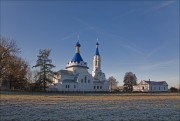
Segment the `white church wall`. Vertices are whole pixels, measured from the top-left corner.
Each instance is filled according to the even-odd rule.
[[[70,79],[74,79],[74,76],[64,75],[60,75],[60,80]]]
[[[63,87],[62,85],[63,89],[63,91],[77,91],[78,90],[78,86],[77,85],[79,84],[75,83],[63,83]]]

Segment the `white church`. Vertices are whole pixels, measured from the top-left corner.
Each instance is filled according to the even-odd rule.
[[[78,41],[75,46],[75,54],[73,58],[67,65],[66,69],[62,70],[59,70],[59,71],[55,73],[55,78],[53,78],[54,83],[53,85],[49,85],[48,91],[81,91],[85,92],[100,91],[109,91],[109,86],[108,81],[105,77],[105,74],[102,72],[101,67],[101,57],[99,53],[99,49],[98,48],[99,44],[97,41],[96,45],[96,49],[95,54],[93,60],[93,70],[91,75],[88,71],[89,67],[87,66],[87,62],[83,61],[83,60],[80,54],[80,49],[81,45],[80,45],[79,41]]]

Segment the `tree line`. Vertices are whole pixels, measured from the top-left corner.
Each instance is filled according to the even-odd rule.
[[[14,89],[18,89],[23,90],[28,89],[45,90],[47,86],[47,83],[52,83],[52,78],[50,78],[50,76],[52,77],[53,75],[53,71],[51,70],[54,66],[55,67],[52,63],[52,61],[49,57],[51,50],[46,49],[42,50],[39,51],[39,55],[37,56],[38,58],[35,66],[33,66],[33,68],[37,68],[38,66],[39,70],[38,71],[34,71],[34,75],[33,72],[31,69],[31,66],[25,60],[19,56],[18,55],[20,54],[20,50],[17,46],[15,41],[0,37],[0,89],[10,89],[10,90]]]
[[[136,85],[137,85],[137,79],[136,75],[131,72],[126,72],[124,77],[123,82],[124,83],[121,89],[119,89],[118,85],[118,81],[112,76],[111,75],[108,79],[110,87],[110,91],[113,92],[117,92],[121,90],[121,91],[126,92],[132,92],[133,90],[133,86]]]

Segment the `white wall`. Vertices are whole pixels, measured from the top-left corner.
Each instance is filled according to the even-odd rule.
[[[146,84],[148,85],[141,85],[133,86],[133,91],[137,91],[146,92],[159,92],[168,91],[168,86],[166,85],[152,85]]]

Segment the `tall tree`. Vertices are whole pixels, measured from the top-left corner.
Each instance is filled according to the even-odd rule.
[[[117,87],[118,83],[118,81],[112,76],[111,75],[108,79],[110,90],[111,91]]]
[[[9,88],[12,89],[12,87],[16,89],[21,89],[25,88],[26,84],[27,84],[27,80],[26,76],[28,71],[28,66],[27,62],[22,59],[23,58],[17,57],[13,57],[9,63],[8,74],[7,72],[8,77],[7,78],[9,81]]]
[[[133,91],[133,85],[136,85],[137,83],[137,79],[136,75],[131,72],[126,72],[124,78],[124,82],[123,80],[124,84],[124,91],[131,92]]]
[[[0,39],[0,84],[2,84],[5,79],[7,75],[6,76],[7,72],[7,68],[9,63],[12,58],[12,56],[15,56],[18,52],[19,54],[19,48],[17,48],[17,46],[15,42],[16,41],[12,41],[2,37]]]
[[[9,85],[9,89],[14,88],[20,88],[24,87],[26,82],[26,78],[25,77],[27,72],[27,68],[28,64],[21,58],[16,55],[20,52],[20,50],[17,46],[15,41],[9,40],[4,38],[0,38],[0,86],[4,88],[7,88]]]
[[[37,85],[38,83],[41,87],[43,84],[43,88],[45,92],[45,90],[47,85],[47,83],[52,83],[52,79],[51,81],[50,77],[53,77],[53,71],[51,69],[55,67],[52,63],[52,60],[50,59],[49,58],[51,50],[45,49],[44,50],[40,50],[39,53],[38,57],[37,55],[38,58],[35,66],[32,67],[39,67],[40,69],[40,70],[37,74],[36,76],[38,76]]]

